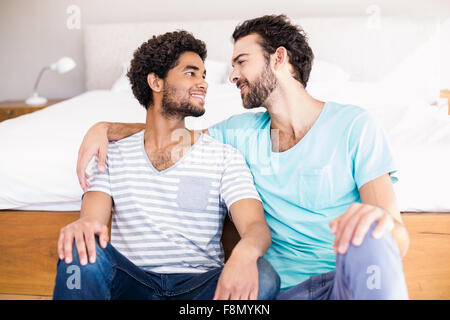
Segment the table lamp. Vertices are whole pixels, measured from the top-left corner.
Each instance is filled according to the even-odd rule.
[[[37,88],[42,75],[45,71],[49,69],[58,73],[61,74],[65,73],[73,69],[76,65],[75,61],[69,57],[62,57],[56,62],[48,66],[45,66],[40,72],[35,83],[33,92],[32,96],[28,98],[25,102],[28,105],[36,106],[43,105],[47,103],[47,99],[38,95]]]

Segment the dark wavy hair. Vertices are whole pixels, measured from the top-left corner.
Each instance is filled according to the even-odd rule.
[[[245,21],[236,27],[232,36],[235,42],[241,38],[251,34],[258,34],[261,38],[260,44],[266,53],[266,59],[268,59],[270,54],[274,53],[278,47],[282,46],[286,48],[290,62],[294,69],[294,78],[301,83],[305,88],[308,81],[310,74],[314,57],[313,53],[309,45],[306,34],[300,26],[294,25],[289,20],[286,15],[266,15],[261,17]]]
[[[183,30],[179,31],[169,32],[158,36],[154,36],[150,39],[142,44],[134,53],[129,70],[126,74],[130,80],[133,93],[141,105],[148,109],[149,106],[153,104],[153,96],[152,91],[147,82],[147,75],[154,72],[160,79],[165,79],[170,69],[177,66],[180,55],[185,52],[193,52],[198,54],[204,62],[207,54],[206,46],[204,42],[195,38],[192,34]]]

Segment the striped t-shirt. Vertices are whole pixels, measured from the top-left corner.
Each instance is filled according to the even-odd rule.
[[[178,162],[169,168],[159,172],[153,166],[146,153],[144,146],[144,130],[119,141],[110,142],[106,162],[106,169],[104,173],[98,172],[96,163],[89,179],[90,187],[87,191],[101,191],[111,196],[113,200],[113,213],[111,231],[111,244],[136,265],[147,271],[162,273],[190,273],[205,272],[213,268],[223,266],[224,257],[221,239],[224,218],[233,202],[247,198],[260,199],[253,182],[253,178],[241,153],[229,145],[222,144],[204,133],[200,137]]]

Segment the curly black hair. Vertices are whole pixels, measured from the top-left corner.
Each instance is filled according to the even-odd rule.
[[[247,20],[236,27],[232,36],[235,42],[241,38],[251,34],[258,34],[262,39],[260,44],[266,53],[266,59],[268,59],[269,55],[274,53],[278,47],[282,46],[287,49],[289,59],[294,69],[294,78],[301,83],[305,88],[308,81],[310,74],[314,57],[312,50],[309,45],[306,34],[300,26],[294,25],[290,22],[286,15],[266,15],[258,18]]]
[[[148,109],[149,106],[153,104],[153,97],[152,90],[147,82],[147,75],[154,72],[160,79],[165,79],[170,69],[177,66],[180,55],[185,52],[193,52],[198,54],[204,62],[207,54],[206,46],[204,42],[195,38],[191,33],[183,30],[178,31],[170,32],[158,36],[154,36],[150,39],[142,44],[134,53],[129,70],[127,75],[131,83],[133,93],[141,105]]]

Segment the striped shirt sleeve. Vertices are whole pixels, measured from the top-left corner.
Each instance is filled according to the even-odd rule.
[[[100,191],[112,196],[110,181],[109,169],[108,160],[108,156],[104,164],[106,168],[105,172],[100,172],[98,169],[98,159],[96,158],[92,169],[93,171],[89,178],[88,177],[88,182],[90,186],[87,191]]]
[[[232,204],[243,199],[255,199],[261,201],[258,193],[255,187],[253,177],[242,154],[236,149],[232,147],[232,151],[227,156],[225,160],[225,166],[220,185],[220,195],[229,210]]]

